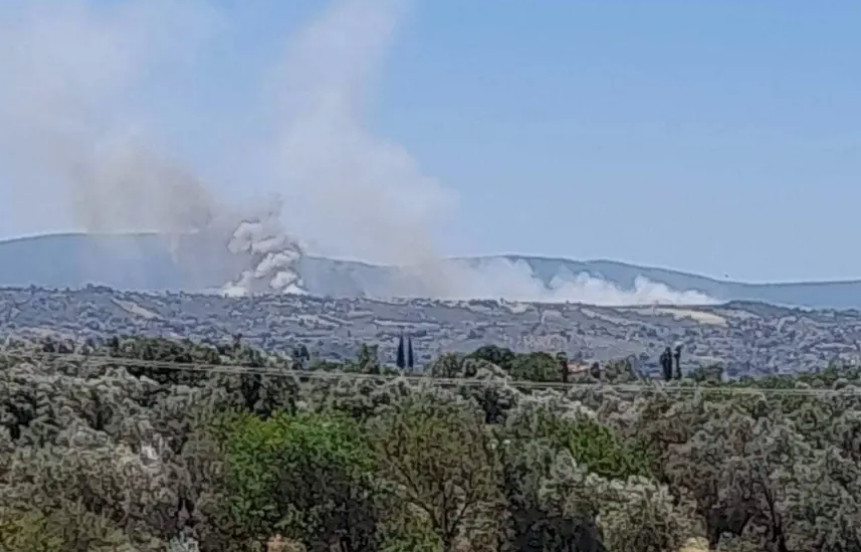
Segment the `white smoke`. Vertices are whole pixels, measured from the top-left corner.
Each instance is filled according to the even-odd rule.
[[[244,270],[239,278],[223,287],[223,292],[230,296],[238,296],[261,292],[273,292],[299,294],[303,292],[301,279],[295,267],[302,255],[302,249],[285,234],[279,219],[280,210],[268,212],[268,216],[254,220],[247,220],[240,223],[228,244],[228,250],[235,255],[248,255],[251,259],[251,268]]]
[[[570,302],[609,306],[654,305],[658,304],[671,305],[705,305],[716,304],[719,302],[703,293],[693,290],[679,291],[670,289],[667,285],[652,281],[640,275],[635,278],[633,290],[623,289],[613,283],[581,273],[572,280],[564,279],[553,279],[548,292],[542,293],[532,300],[546,302]]]
[[[702,295],[676,292],[640,279],[631,291],[620,289],[600,279],[562,274],[546,285],[527,268],[505,260],[478,267],[444,261],[430,236],[456,208],[456,194],[425,173],[403,146],[369,132],[366,104],[407,4],[399,0],[338,0],[285,44],[285,54],[261,88],[272,93],[264,112],[277,128],[255,134],[275,137],[261,147],[266,164],[246,159],[234,177],[214,174],[223,188],[245,189],[251,176],[264,176],[264,187],[284,199],[290,219],[283,218],[280,201],[259,210],[227,198],[199,175],[218,173],[216,161],[203,170],[177,151],[164,136],[176,133],[178,124],[148,97],[191,98],[175,112],[200,110],[177,76],[192,74],[223,28],[231,23],[213,4],[202,1],[136,0],[108,3],[79,0],[11,0],[0,7],[0,179],[10,183],[1,198],[17,208],[10,213],[20,233],[69,230],[109,233],[150,231],[171,236],[176,264],[200,278],[227,269],[223,292],[234,295],[267,292],[297,293],[305,288],[297,268],[304,252],[292,235],[314,246],[311,252],[403,266],[387,289],[370,293],[382,296],[445,298],[504,298],[532,301],[573,301],[603,304],[694,303],[707,301]],[[239,150],[251,151],[261,144],[238,136]],[[230,71],[224,71],[224,86],[230,86]],[[217,160],[221,151],[200,156]],[[223,133],[235,130],[226,122]]]
[[[518,301],[555,303],[566,302],[610,306],[652,305],[657,304],[680,305],[704,305],[718,303],[714,299],[698,291],[677,291],[641,276],[635,278],[631,289],[626,289],[604,279],[592,276],[584,272],[575,274],[566,269],[559,270],[547,281],[536,275],[527,261],[499,257],[481,259],[477,262],[458,260],[446,260],[405,267],[397,267],[393,281],[383,289],[373,287],[367,295],[379,299],[431,297],[444,300],[501,299]],[[442,278],[446,285],[434,287],[429,275],[435,278]]]

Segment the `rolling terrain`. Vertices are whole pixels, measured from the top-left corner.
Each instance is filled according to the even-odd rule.
[[[565,351],[569,357],[585,364],[630,357],[641,374],[657,374],[659,353],[667,346],[682,345],[684,370],[720,364],[730,377],[815,371],[837,361],[850,364],[857,363],[861,354],[861,315],[857,312],[789,309],[756,303],[738,303],[697,307],[603,307],[569,304],[543,304],[488,301],[463,301],[407,300],[387,302],[368,299],[326,298],[292,295],[273,295],[245,298],[228,298],[209,294],[120,292],[94,286],[77,291],[53,291],[41,289],[0,289],[0,324],[4,336],[37,338],[48,333],[75,340],[123,335],[145,335],[221,343],[240,332],[246,342],[268,350],[289,352],[304,344],[315,358],[331,361],[354,357],[361,344],[379,345],[382,361],[393,364],[398,337],[403,333],[411,336],[416,349],[417,365],[424,366],[443,352],[469,352],[489,343],[520,351]]]

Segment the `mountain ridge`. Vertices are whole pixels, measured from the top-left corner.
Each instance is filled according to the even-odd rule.
[[[723,280],[715,276],[667,267],[601,258],[578,260],[563,256],[543,255],[506,252],[502,253],[471,255],[448,256],[444,260],[461,261],[469,261],[498,259],[539,261],[540,262],[556,262],[579,263],[589,265],[608,265],[637,270],[656,271],[686,277],[706,280],[717,283],[728,283],[745,286],[809,286],[839,284],[861,284],[861,278],[767,281],[755,282],[740,280]],[[147,232],[114,234],[108,233],[59,232],[55,233],[36,234],[0,239],[0,247],[17,242],[30,242],[45,239],[81,238],[86,239],[131,239],[148,238],[167,239],[162,234]],[[362,260],[318,255],[308,255],[309,258],[325,260],[329,262],[374,268],[398,268],[409,265],[395,265]]]
[[[90,284],[139,291],[205,291],[221,285],[237,275],[239,265],[224,262],[223,251],[194,249],[200,260],[194,274],[181,270],[173,260],[170,244],[165,236],[151,233],[129,234],[88,234],[69,232],[19,237],[0,241],[0,287],[80,288]],[[749,301],[797,307],[846,309],[861,308],[861,280],[811,281],[768,283],[753,283],[723,280],[673,269],[639,265],[606,259],[580,261],[557,257],[507,254],[453,257],[447,260],[493,269],[491,263],[501,260],[525,265],[540,282],[547,287],[560,274],[586,275],[609,282],[623,290],[633,289],[639,277],[664,285],[672,290],[701,292],[720,302]],[[300,261],[298,269],[309,292],[316,295],[339,297],[362,296],[386,291],[405,267],[307,255]]]

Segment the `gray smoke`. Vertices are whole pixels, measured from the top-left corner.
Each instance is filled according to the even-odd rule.
[[[406,5],[398,0],[339,0],[292,41],[275,82],[282,126],[276,156],[279,182],[288,195],[299,219],[307,213],[303,228],[315,237],[315,253],[398,265],[383,290],[371,285],[363,292],[375,298],[428,297],[444,299],[505,298],[530,301],[569,301],[602,304],[709,303],[713,300],[697,292],[674,292],[665,286],[640,278],[632,290],[623,290],[603,280],[585,275],[560,274],[547,286],[526,266],[501,259],[477,265],[447,260],[436,250],[430,235],[431,228],[443,222],[456,205],[456,195],[425,174],[404,148],[372,134],[364,120],[365,102]]]
[[[281,203],[273,199],[260,209],[247,204],[238,210],[235,203],[228,205],[219,202],[199,179],[179,166],[148,152],[138,145],[122,144],[122,148],[97,157],[87,165],[81,163],[74,182],[76,187],[74,211],[77,220],[88,232],[111,233],[153,232],[168,238],[175,263],[190,277],[198,266],[215,266],[221,273],[228,265],[238,275],[221,290],[233,296],[265,292],[301,293],[301,280],[295,267],[303,252],[298,244],[287,235],[281,223]],[[215,254],[204,260],[204,250]],[[195,247],[182,247],[191,240]]]
[[[165,139],[174,122],[148,99],[170,89],[175,97],[184,97],[181,76],[192,73],[228,21],[213,4],[198,0],[128,0],[110,3],[81,0],[12,0],[0,4],[0,180],[10,183],[3,199],[16,205],[11,224],[20,233],[73,230],[107,233],[147,231],[169,236],[177,265],[202,281],[208,273],[226,273],[224,293],[301,292],[304,286],[296,267],[304,252],[401,265],[389,287],[376,295],[451,298],[483,297],[621,304],[702,302],[708,298],[677,293],[662,286],[641,281],[633,290],[620,290],[604,281],[583,276],[561,275],[548,286],[523,267],[504,260],[489,265],[471,266],[445,261],[434,245],[431,232],[453,214],[458,196],[423,171],[403,146],[369,132],[366,105],[407,4],[399,0],[337,0],[285,44],[284,54],[260,89],[270,92],[262,109],[276,127],[258,134],[275,137],[263,145],[237,137],[241,151],[264,150],[231,178],[217,172],[217,152],[209,152],[212,167],[195,166]],[[282,199],[257,208],[215,191],[219,186],[236,190],[265,188]],[[192,100],[178,111],[198,109]],[[216,176],[218,186],[199,175]],[[227,122],[222,133],[234,131]]]
[[[81,0],[13,2],[0,7],[0,73],[5,76],[0,92],[0,177],[10,183],[9,198],[20,206],[16,223],[25,233],[64,230],[81,230],[94,233],[157,233],[168,237],[176,264],[190,275],[205,278],[201,268],[220,270],[232,269],[238,276],[226,289],[234,294],[256,291],[298,291],[301,282],[293,266],[302,251],[284,234],[274,202],[262,209],[238,208],[234,200],[228,206],[198,177],[188,163],[169,155],[145,110],[134,100],[136,91],[148,88],[147,74],[183,70],[196,59],[196,51],[204,47],[220,24],[218,16],[207,3],[133,0],[113,5],[96,5]],[[136,252],[122,251],[125,257]]]
[[[316,254],[354,258],[380,263],[414,264],[440,258],[429,233],[455,207],[456,195],[425,174],[404,148],[370,132],[366,121],[367,101],[406,6],[402,0],[340,0],[332,3],[321,15],[290,40],[283,59],[270,81],[271,101],[275,104],[278,140],[272,152],[274,179],[291,206],[292,223],[305,235],[313,236]]]
[[[89,232],[105,233],[156,232],[173,236],[204,231],[213,223],[219,208],[215,200],[201,181],[178,164],[171,163],[137,144],[125,142],[113,142],[109,151],[99,151],[88,158],[79,158],[76,171],[73,175],[74,193],[73,211],[76,222]]]

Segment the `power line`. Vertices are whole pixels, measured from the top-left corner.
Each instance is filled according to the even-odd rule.
[[[449,378],[427,375],[405,374],[371,374],[351,372],[315,370],[301,370],[273,367],[253,367],[232,364],[186,363],[171,361],[156,361],[99,355],[85,355],[73,353],[50,353],[42,352],[26,353],[0,352],[0,357],[22,361],[39,360],[64,360],[92,366],[118,366],[186,372],[233,375],[256,375],[304,380],[321,380],[388,381],[403,381],[458,386],[485,386],[494,380],[478,378]],[[684,394],[708,393],[713,394],[738,394],[792,396],[814,396],[861,395],[861,388],[852,387],[838,390],[805,388],[771,388],[727,386],[717,386],[645,384],[622,384],[599,382],[590,383],[582,382],[568,383],[505,379],[504,383],[510,387],[535,390],[548,389],[560,390],[581,389],[612,390],[631,393],[643,393],[649,391]]]

